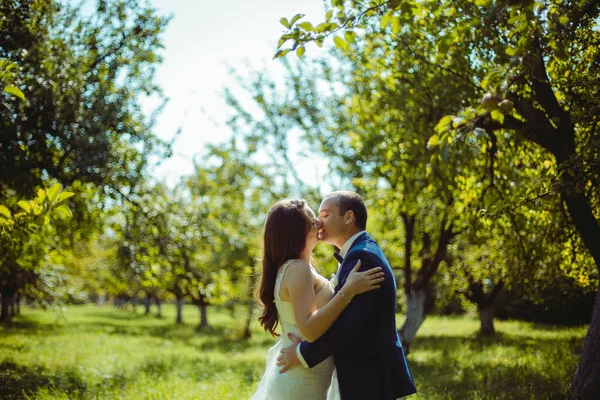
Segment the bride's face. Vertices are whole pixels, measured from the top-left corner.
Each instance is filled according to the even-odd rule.
[[[311,249],[314,248],[318,240],[317,237],[319,226],[319,222],[315,214],[310,207],[306,206],[305,211],[310,224],[310,228],[307,233],[306,243],[306,247]]]

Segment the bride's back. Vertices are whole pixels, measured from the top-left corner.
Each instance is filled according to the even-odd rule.
[[[296,325],[292,304],[290,300],[289,292],[286,286],[286,277],[285,272],[292,263],[298,263],[293,267],[302,268],[310,268],[313,278],[313,289],[315,293],[315,300],[317,309],[328,303],[334,295],[334,291],[330,282],[316,272],[312,266],[303,260],[296,260],[292,259],[287,261],[279,268],[274,291],[275,302],[281,325],[285,322],[288,326],[292,325],[297,328]]]

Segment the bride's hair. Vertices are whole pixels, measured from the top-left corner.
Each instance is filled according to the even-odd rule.
[[[276,202],[270,209],[265,225],[262,264],[262,276],[257,292],[257,297],[263,308],[262,314],[259,318],[260,324],[274,336],[279,336],[275,331],[279,321],[274,299],[275,284],[279,267],[289,259],[299,259],[306,245],[306,237],[311,228],[310,220],[304,208],[308,205],[304,199],[287,199]]]

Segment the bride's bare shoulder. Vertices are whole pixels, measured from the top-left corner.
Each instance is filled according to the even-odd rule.
[[[310,272],[312,267],[311,266],[307,261],[301,259],[298,259],[291,261],[287,268],[287,273],[289,270],[289,273],[294,274],[299,274],[297,273],[303,274],[307,272]]]

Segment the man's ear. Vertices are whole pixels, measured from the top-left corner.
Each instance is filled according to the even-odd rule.
[[[352,210],[348,210],[346,213],[345,218],[345,224],[349,224],[350,223],[355,222],[355,218],[354,214]]]

